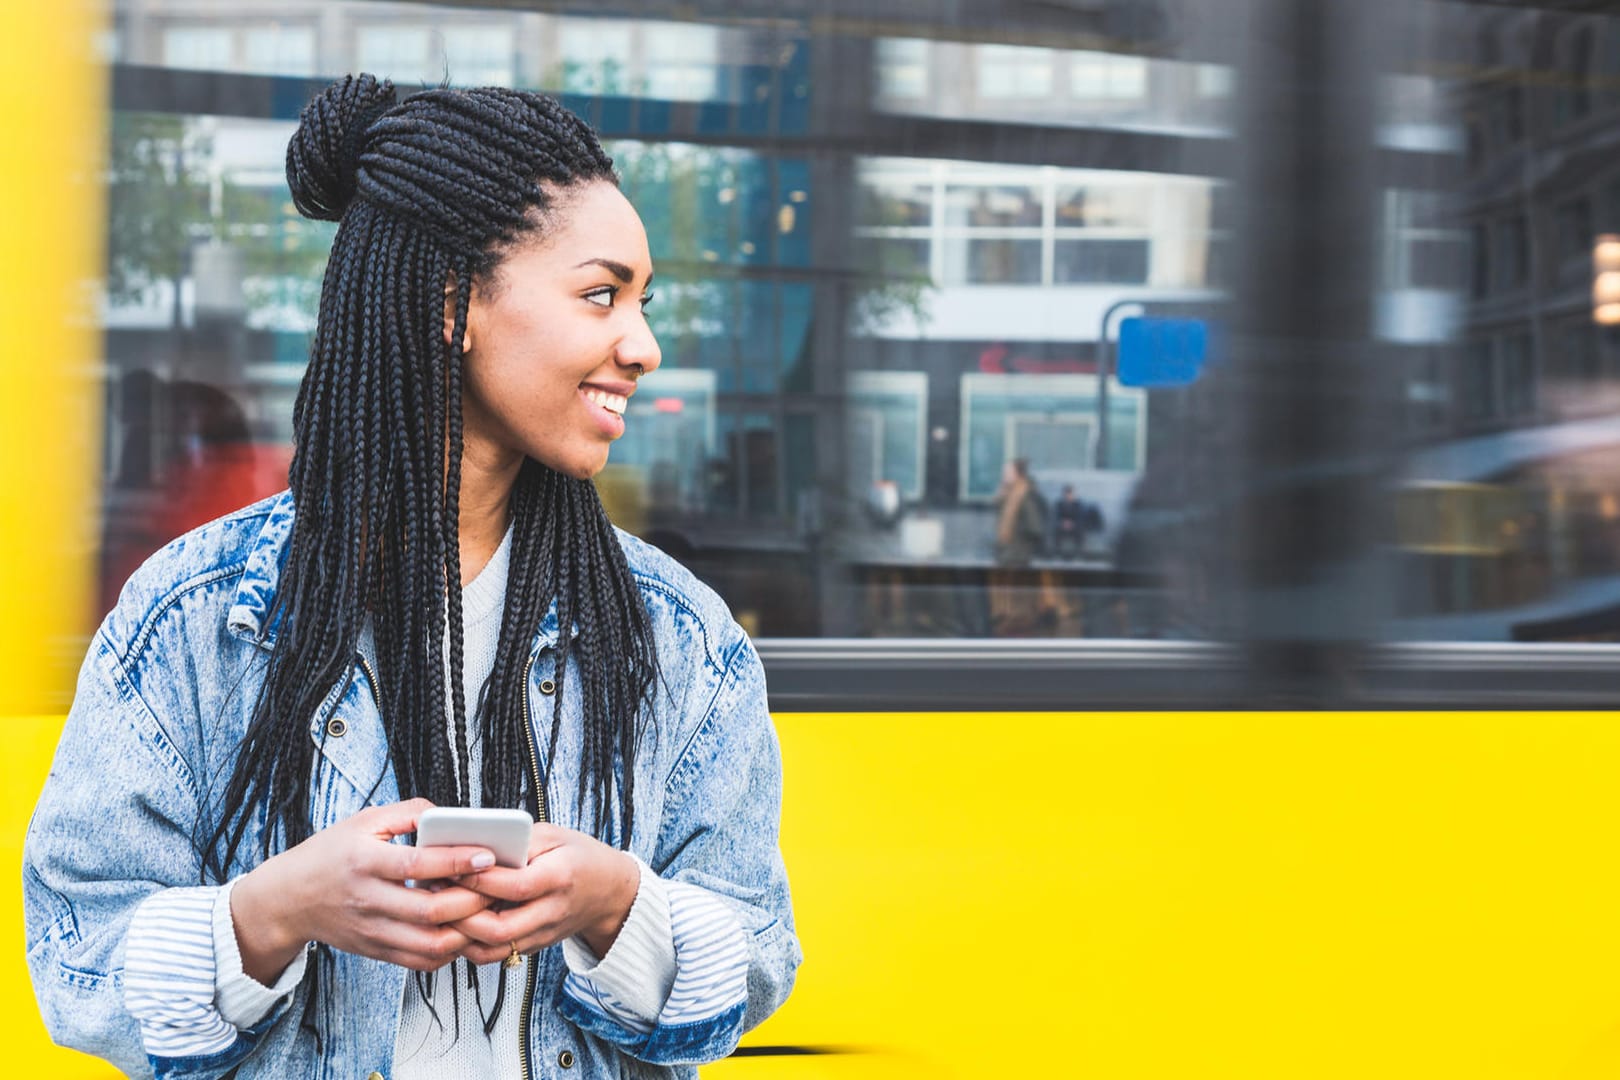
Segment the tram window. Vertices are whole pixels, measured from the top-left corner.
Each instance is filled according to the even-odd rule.
[[[120,4],[108,174],[106,500],[100,596],[108,604],[133,562],[184,524],[147,513],[217,443],[229,482],[204,485],[240,501],[279,485],[330,230],[291,211],[279,163],[301,95],[252,80],[268,75],[321,78],[369,66],[409,87],[444,80],[546,88],[592,114],[647,225],[661,284],[649,316],[666,358],[635,403],[602,491],[620,522],[679,553],[766,637],[916,636],[1208,636],[1241,621],[1209,587],[1228,570],[1216,492],[1264,483],[1267,460],[1237,466],[1265,409],[1291,407],[1253,382],[1263,367],[1240,337],[1165,382],[1162,358],[1119,355],[1121,318],[1197,320],[1215,342],[1234,311],[1254,312],[1255,258],[1272,234],[1212,145],[1259,150],[1280,133],[1245,120],[1247,62],[1205,40],[996,33],[968,22],[798,23],[791,4],[781,25],[639,18],[632,5],[604,20],[584,5],[416,5],[385,24],[371,4],[290,2],[274,21],[191,4],[183,18],[158,0]],[[1366,282],[1371,374],[1356,391],[1379,398],[1392,457],[1391,482],[1350,516],[1378,520],[1398,501],[1385,608],[1398,613],[1373,636],[1506,639],[1537,611],[1585,613],[1609,585],[1602,547],[1620,488],[1599,423],[1620,409],[1612,337],[1584,309],[1594,236],[1616,229],[1613,178],[1525,136],[1534,111],[1558,108],[1561,138],[1582,142],[1619,103],[1595,83],[1620,19],[1531,11],[1511,31],[1469,9],[1450,13],[1444,55],[1431,34],[1378,77],[1365,143],[1369,233],[1382,232]],[[996,501],[1021,467],[1040,507],[1017,526]],[[1458,485],[1508,490],[1461,515],[1425,504]],[[1408,543],[1424,516],[1449,520],[1446,543]],[[1332,206],[1305,235],[1337,236]],[[1524,190],[1498,190],[1503,176],[1545,176]],[[1326,470],[1360,459],[1345,440]],[[1440,14],[1421,4],[1417,24],[1439,27]],[[1119,23],[1147,34],[1158,18]]]
[[[1620,408],[1620,387],[1601,343],[1604,327],[1591,308],[1592,250],[1599,234],[1616,230],[1605,168],[1580,163],[1601,161],[1589,117],[1612,116],[1619,103],[1593,91],[1598,42],[1612,42],[1620,23],[1613,15],[1583,14],[1527,8],[1509,25],[1480,10],[1466,12],[1467,62],[1453,68],[1443,100],[1455,117],[1483,119],[1485,138],[1459,162],[1463,169],[1432,197],[1443,200],[1448,224],[1474,237],[1473,295],[1437,337],[1474,344],[1456,350],[1452,384],[1461,407],[1449,421],[1427,428],[1402,461],[1399,500],[1406,525],[1397,544],[1399,613],[1385,629],[1393,637],[1439,640],[1620,641],[1614,523],[1620,518],[1620,458],[1610,429]],[[1509,202],[1487,195],[1487,176],[1511,169],[1528,170],[1538,178]],[[1531,117],[1564,130],[1568,144],[1554,150],[1524,136]],[[1419,518],[1451,520],[1447,542],[1415,541],[1408,525]]]

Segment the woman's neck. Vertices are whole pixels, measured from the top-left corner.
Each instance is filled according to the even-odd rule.
[[[464,454],[459,503],[460,573],[463,588],[480,573],[499,546],[509,525],[511,493],[523,460],[519,455],[512,462],[493,465],[477,454]]]

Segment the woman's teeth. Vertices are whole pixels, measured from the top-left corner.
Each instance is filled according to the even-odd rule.
[[[627,406],[627,398],[597,390],[588,388],[583,391],[587,399],[614,414],[622,416]]]

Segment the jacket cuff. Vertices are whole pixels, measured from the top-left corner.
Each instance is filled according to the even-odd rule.
[[[587,981],[590,985],[584,998],[634,1030],[649,1031],[663,1009],[676,976],[676,957],[667,886],[638,858],[631,854],[640,872],[638,891],[622,928],[605,956],[598,958],[579,936],[563,940],[563,955],[570,971],[569,982]],[[587,987],[574,986],[575,991],[586,991]]]
[[[267,1016],[281,1000],[294,991],[302,979],[307,963],[308,949],[300,951],[273,985],[268,987],[246,974],[243,968],[230,905],[230,895],[235,883],[234,879],[220,888],[213,905],[212,928],[216,964],[215,971],[214,1004],[223,1018],[238,1029],[250,1028]]]

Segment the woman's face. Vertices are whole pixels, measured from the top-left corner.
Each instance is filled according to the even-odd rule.
[[[624,433],[626,400],[635,392],[637,378],[657,368],[661,354],[642,311],[652,273],[648,244],[639,216],[616,187],[604,181],[565,193],[553,207],[549,229],[510,253],[470,301],[465,351],[464,406],[464,461],[498,469],[526,455],[574,478],[591,478],[605,466],[610,444]]]

